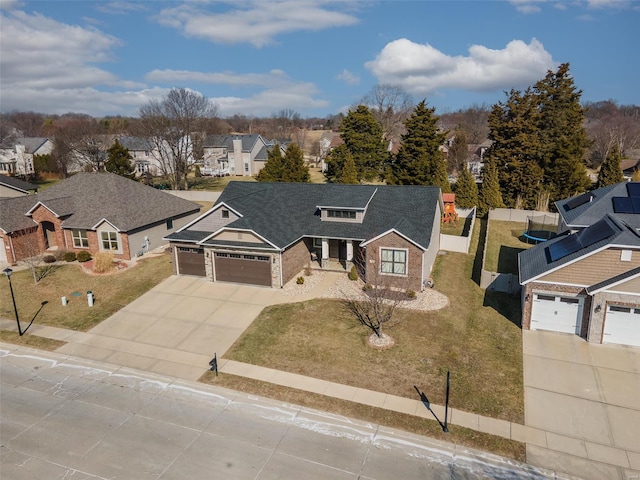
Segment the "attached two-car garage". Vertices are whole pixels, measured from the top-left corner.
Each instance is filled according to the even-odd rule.
[[[255,285],[268,286],[272,285],[270,256],[221,252],[214,252],[215,264],[214,269],[215,281],[219,281],[248,284]]]

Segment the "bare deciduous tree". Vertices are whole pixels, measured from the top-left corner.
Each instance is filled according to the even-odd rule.
[[[161,100],[152,100],[140,108],[139,134],[149,139],[154,145],[153,153],[163,173],[173,189],[188,189],[187,178],[189,162],[193,155],[195,144],[197,150],[211,128],[212,120],[217,117],[218,107],[202,94],[185,88],[177,89],[173,88]]]
[[[392,321],[395,311],[410,299],[407,288],[398,285],[399,277],[386,275],[379,271],[377,258],[374,258],[375,268],[369,268],[365,284],[360,291],[346,289],[341,292],[345,308],[356,317],[360,324],[370,329],[377,339],[393,342],[391,338],[383,332],[383,326]],[[363,256],[360,260],[354,259],[357,265],[357,269],[362,273],[366,267],[366,261]]]
[[[361,99],[359,103],[368,106],[370,110],[383,129],[383,135],[385,140],[389,141],[400,138],[404,130],[404,123],[411,113],[414,107],[414,99],[403,88],[387,84],[380,84],[373,87],[371,91]]]
[[[86,170],[95,171],[102,171],[107,157],[106,150],[109,146],[104,144],[103,129],[95,119],[86,115],[66,115],[54,121],[53,131],[55,156],[60,171],[65,173],[74,161]]]

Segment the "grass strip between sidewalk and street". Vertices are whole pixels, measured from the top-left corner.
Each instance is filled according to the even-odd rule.
[[[16,345],[29,347],[47,351],[54,351],[62,346],[67,342],[46,338],[26,333],[22,336],[19,336],[18,332],[9,330],[0,329],[0,342],[10,343]]]
[[[423,418],[313,393],[242,377],[221,373],[217,378],[213,372],[207,372],[200,380],[201,382],[268,398],[305,407],[324,411],[361,420],[459,445],[490,452],[502,456],[524,462],[526,451],[523,443],[449,424],[449,433],[444,433],[438,421]]]

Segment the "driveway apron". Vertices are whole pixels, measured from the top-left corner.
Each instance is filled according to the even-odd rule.
[[[220,358],[267,305],[284,302],[280,291],[269,288],[210,282],[203,278],[186,276],[172,276],[89,331],[75,333],[66,339],[67,343],[58,352],[107,362],[195,381],[209,368],[209,362],[215,354]]]
[[[590,344],[577,336],[538,331],[523,331],[525,406],[525,425],[546,431],[546,448],[539,445],[527,444],[527,463],[575,475],[587,479],[611,479],[640,478],[640,411],[640,348]]]

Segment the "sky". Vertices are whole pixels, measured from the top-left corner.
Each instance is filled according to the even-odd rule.
[[[582,91],[582,101],[614,100],[621,105],[640,105],[640,1],[618,0],[371,1],[275,0],[104,1],[0,0],[0,111],[32,111],[50,114],[84,113],[97,117],[111,115],[136,116],[141,105],[160,99],[172,88],[187,88],[199,92],[217,105],[220,117],[238,114],[254,117],[270,116],[287,108],[305,117],[334,115],[356,104],[377,85],[388,84],[401,87],[417,101],[424,100],[440,114],[480,105],[490,106],[506,99],[505,91],[527,88],[563,63],[569,63],[576,87]]]

